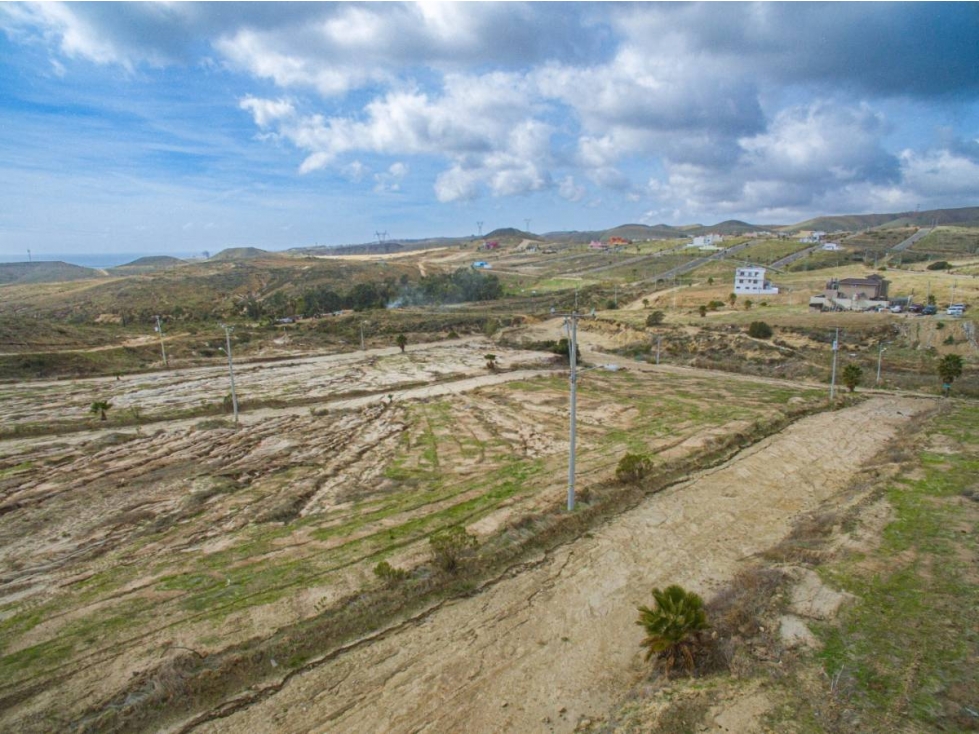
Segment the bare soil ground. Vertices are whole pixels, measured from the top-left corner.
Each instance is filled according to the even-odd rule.
[[[82,433],[0,440],[0,694],[17,703],[0,714],[2,725],[11,730],[60,730],[86,709],[125,689],[133,677],[190,649],[205,656],[323,613],[345,596],[377,582],[370,570],[380,557],[408,569],[427,559],[427,538],[434,530],[461,523],[484,539],[496,532],[511,518],[562,504],[567,457],[567,376],[546,366],[552,355],[508,349],[475,339],[348,355],[251,365],[241,371],[243,390],[276,399],[319,395],[313,404],[244,412],[239,430],[198,420],[161,421],[137,430],[92,422]],[[624,371],[589,373],[579,389],[579,484],[608,481],[624,451],[648,451],[662,460],[694,453],[712,436],[737,432],[757,421],[781,416],[791,400],[818,401],[822,392],[779,383],[724,381],[695,372],[663,378]],[[22,421],[56,418],[65,400],[82,412],[94,388],[104,388],[116,407],[137,399],[149,412],[213,397],[225,378],[220,367],[129,378],[27,384],[9,387]],[[483,354],[494,352],[505,371],[489,372]]]
[[[431,615],[406,624],[292,679],[273,695],[226,718],[205,723],[194,730],[211,732],[256,731],[420,732],[573,731],[583,718],[600,717],[642,672],[635,607],[648,601],[649,587],[678,583],[707,595],[753,555],[771,546],[787,533],[794,518],[833,496],[928,402],[923,400],[877,397],[847,410],[811,416],[753,447],[723,467],[705,473],[648,500],[594,533],[558,550],[535,565],[473,597],[448,604]]]

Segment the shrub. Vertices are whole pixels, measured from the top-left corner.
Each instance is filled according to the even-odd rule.
[[[388,561],[382,560],[373,569],[374,574],[386,584],[392,586],[401,581],[405,580],[410,575],[407,571],[403,569],[392,567]]]
[[[772,337],[773,333],[772,327],[765,322],[761,321],[754,321],[749,324],[748,335],[754,338],[763,339],[768,339]]]
[[[655,601],[655,608],[643,606],[638,608],[640,615],[636,623],[646,630],[647,636],[639,644],[647,650],[646,661],[656,656],[664,665],[667,676],[681,657],[689,674],[694,670],[694,654],[703,642],[702,632],[709,627],[702,599],[697,594],[686,591],[678,585],[672,585],[663,590],[655,588],[651,591]]]
[[[937,261],[930,264],[925,269],[933,271],[950,269],[952,267],[950,263],[946,261]]]
[[[664,312],[656,310],[658,311],[654,311],[647,316],[646,323],[646,327],[656,326],[662,324],[665,318]]]
[[[708,308],[706,305],[701,305],[698,310],[702,318],[706,317],[706,315]]]
[[[648,455],[640,454],[626,453],[620,460],[616,469],[616,478],[622,482],[630,482],[639,483],[648,473],[652,467],[652,460]]]
[[[716,311],[724,307],[724,302],[716,299],[708,302],[707,307],[712,311]]]
[[[610,299],[606,301],[606,309],[609,310],[614,310],[618,308],[616,300]]]
[[[849,390],[852,393],[859,384],[862,377],[862,370],[857,364],[849,364],[842,370],[842,382]]]
[[[453,526],[437,532],[430,536],[429,540],[434,562],[441,570],[452,573],[456,571],[465,557],[471,554],[477,543],[476,537],[467,532],[463,526]]]

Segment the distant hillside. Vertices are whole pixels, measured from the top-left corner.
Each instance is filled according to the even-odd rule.
[[[529,232],[525,232],[515,228],[498,228],[485,235],[485,239],[493,240],[494,239],[521,239],[542,240],[540,236]]]
[[[829,232],[842,230],[855,231],[868,228],[917,226],[921,227],[932,226],[936,223],[942,225],[979,226],[979,206],[953,209],[942,209],[914,212],[829,216],[819,217],[796,224],[784,227],[782,231],[821,230]]]
[[[237,247],[224,249],[209,259],[212,261],[222,261],[251,259],[265,257],[274,254],[258,248],[250,247]]]
[[[105,277],[105,273],[100,270],[80,266],[60,261],[42,261],[44,262],[12,263],[0,264],[0,284],[20,284],[61,282]]]
[[[685,230],[685,234],[707,234],[712,233],[735,236],[753,232],[770,231],[775,226],[763,225],[755,225],[737,220],[727,220],[708,227],[701,227],[697,230],[689,229]]]
[[[128,263],[108,269],[113,275],[127,275],[148,273],[167,268],[187,264],[183,259],[168,256],[146,256]]]

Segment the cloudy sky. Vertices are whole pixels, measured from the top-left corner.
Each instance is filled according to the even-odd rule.
[[[979,205],[979,3],[867,4],[316,3],[0,4],[0,17],[0,253],[196,252],[248,245],[269,248],[371,241],[379,230],[391,239],[467,235],[527,223],[533,231],[599,229],[629,222],[681,224],[738,218],[757,223],[792,223],[818,214],[893,211]]]

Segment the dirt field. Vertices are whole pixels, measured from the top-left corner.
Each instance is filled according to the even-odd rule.
[[[811,510],[845,486],[903,426],[927,405],[927,401],[878,397],[846,410],[809,417],[750,449],[725,466],[703,474],[650,499],[600,529],[474,597],[451,603],[286,682],[282,689],[231,716],[192,728],[202,732],[270,731],[417,732],[573,731],[582,719],[601,717],[642,672],[635,607],[648,601],[649,588],[677,582],[704,594],[732,575],[744,561],[780,540],[800,513]]]
[[[428,535],[460,522],[481,538],[491,537],[513,517],[562,504],[567,466],[567,374],[547,365],[553,355],[502,348],[479,338],[390,350],[253,365],[241,369],[243,391],[285,401],[286,407],[243,412],[240,430],[198,419],[163,420],[136,429],[85,418],[86,431],[0,441],[0,695],[17,702],[0,714],[0,722],[10,730],[60,731],[86,709],[125,689],[132,677],[188,649],[207,655],[323,613],[344,596],[377,583],[370,570],[380,557],[408,569],[428,559]],[[781,415],[791,401],[819,402],[824,390],[774,381],[723,380],[704,372],[649,373],[633,370],[589,372],[579,387],[579,486],[608,481],[624,451],[652,452],[660,461],[690,455],[711,439]],[[66,404],[80,414],[97,387],[119,408],[133,400],[164,418],[173,405],[191,405],[220,391],[224,370],[214,368],[127,378],[8,385],[16,420],[39,423],[58,417]],[[489,372],[483,355],[495,352],[502,371]],[[312,395],[319,399],[294,407],[288,403]]]

